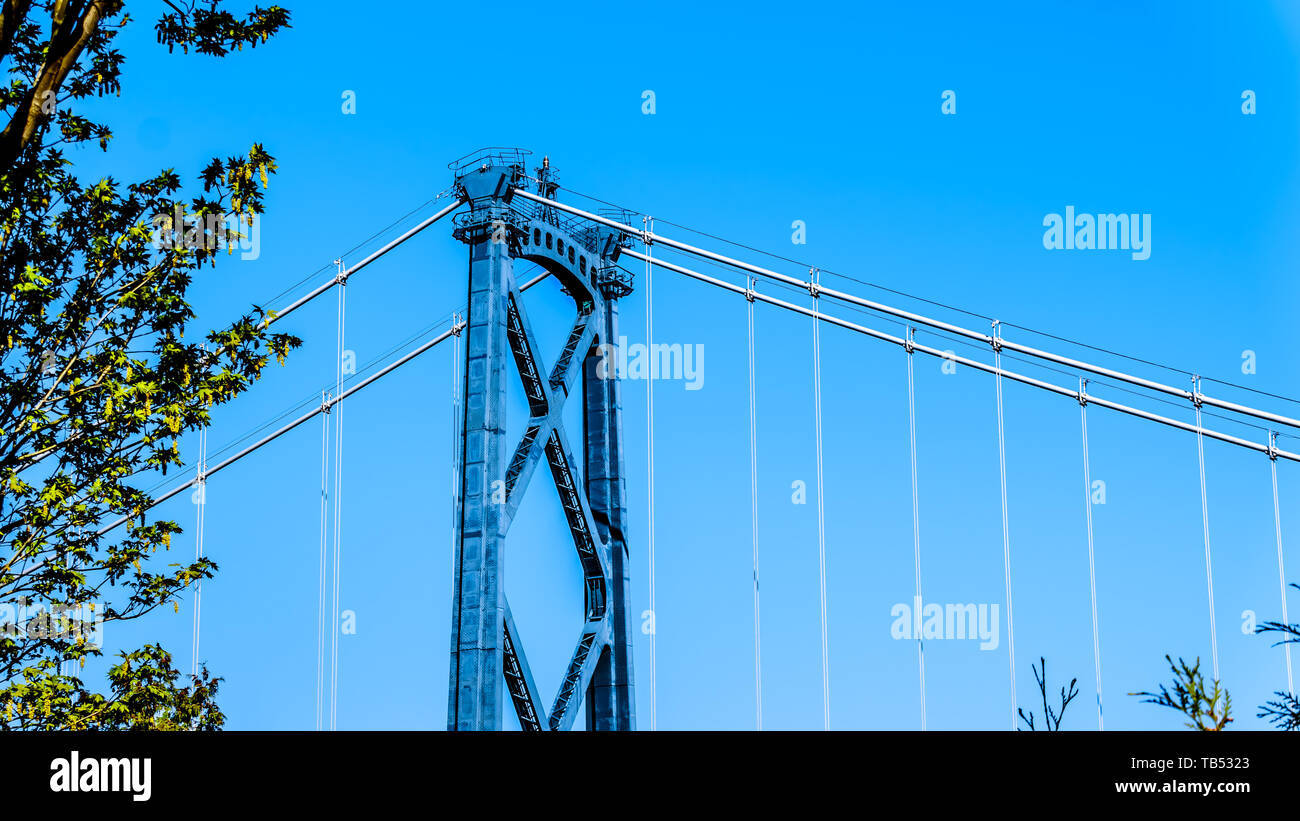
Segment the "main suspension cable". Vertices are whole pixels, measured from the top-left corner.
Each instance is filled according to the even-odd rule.
[[[1266,445],[1214,430],[1208,429],[1099,397],[1091,397],[1090,403],[1132,416],[1188,432],[1201,432],[1207,437],[1265,454],[1270,450]],[[918,343],[915,350],[990,374],[999,374],[1005,378],[1061,396],[1077,400],[1077,389],[1068,389],[1046,381]],[[822,321],[901,347],[905,345],[905,339],[829,314],[818,312],[790,302],[758,293],[757,300],[808,316],[818,316]],[[654,265],[737,294],[745,294],[745,288],[658,258]],[[1300,463],[1300,453],[1277,449],[1276,456]],[[622,254],[634,259],[645,260],[646,256],[630,249],[623,249]],[[1005,348],[1012,344],[1004,340],[1001,344]]]
[[[466,323],[462,321],[350,387],[321,406],[313,409],[215,465],[206,471],[205,479],[212,476],[293,430],[404,365],[429,350],[464,330]],[[158,506],[195,485],[196,480],[192,479],[154,497],[137,512],[131,515],[122,516],[97,530],[96,535],[101,536],[127,523],[144,512]],[[520,291],[526,291],[550,275],[545,271],[520,287]]]
[[[1015,328],[1033,334],[1122,359],[1190,377],[1191,371],[1080,341],[1024,325],[1003,321],[1002,326]],[[971,317],[992,321],[992,317],[954,305],[822,268],[821,273],[908,299]],[[731,246],[806,269],[810,264],[685,225],[660,218],[660,222]],[[1227,380],[1202,377],[1202,381],[1208,381],[1228,387],[1299,405],[1300,399],[1269,392]],[[615,204],[595,196],[566,187],[569,193],[616,210],[628,213],[639,213],[634,209]],[[579,213],[580,209],[569,207],[569,213]]]
[[[371,244],[380,237],[391,231],[417,213],[442,198],[444,194],[439,194],[412,209],[385,227],[379,230],[342,253],[337,257],[345,259],[357,251]],[[326,263],[272,297],[257,304],[273,304],[287,298],[308,282],[331,267],[332,263]],[[457,208],[462,202],[457,198],[454,202]]]
[[[836,300],[874,309],[914,323],[951,332],[992,345],[997,344],[1014,351],[1098,375],[1120,380],[1151,390],[1257,418],[1300,429],[1300,419],[1285,416],[1204,395],[1193,397],[1190,392],[1159,382],[1050,352],[1012,341],[993,339],[990,335],[970,330],[944,321],[874,302],[848,293],[822,288],[821,293]],[[648,243],[659,243],[677,251],[721,263],[735,269],[805,288],[811,285],[794,277],[748,263],[651,232],[644,240]],[[516,193],[523,198],[549,206],[631,235],[644,235],[645,232],[603,216],[520,189]]]
[[[259,331],[280,320],[335,287],[345,285],[349,277],[358,272],[460,207],[464,201],[458,198],[456,200],[391,241],[368,255],[349,268],[345,268],[341,256],[336,262],[339,273],[328,281],[323,283],[309,293],[280,310],[268,314],[259,325]]]

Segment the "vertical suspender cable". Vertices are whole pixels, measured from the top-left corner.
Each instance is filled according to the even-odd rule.
[[[921,622],[922,594],[919,522],[918,468],[916,442],[916,421],[914,391],[914,350],[913,343],[915,328],[909,327],[907,331],[907,365],[912,507],[914,543],[915,583],[915,612],[912,623],[919,626]],[[916,634],[918,653],[921,720],[920,726],[922,731],[926,730],[927,723],[926,719],[925,666],[923,638],[921,630],[917,629]]]
[[[1290,624],[1287,609],[1287,599],[1283,552],[1282,532],[1281,528],[1276,459],[1276,432],[1270,432],[1270,458],[1275,526],[1282,610],[1282,624]],[[1293,679],[1291,651],[1291,642],[1283,643],[1286,662],[1288,694],[1295,694]]]
[[[754,614],[756,713],[756,729],[762,730],[762,677],[760,617],[758,507],[757,452],[756,425],[756,375],[753,290],[756,282],[750,277],[747,305],[748,349],[748,394],[749,404],[751,519],[753,546],[753,580]]]
[[[453,568],[458,545],[457,539],[460,516],[460,496],[461,482],[460,475],[462,456],[462,438],[463,412],[461,408],[461,399],[463,387],[460,372],[461,367],[460,332],[456,328],[460,325],[461,315],[457,312],[453,317],[453,327],[455,331],[453,339],[452,368],[452,496],[453,508],[451,522],[451,557]]]
[[[207,449],[207,429],[205,425],[199,432],[199,454],[197,464],[197,488],[193,496],[196,502],[196,562],[204,557],[204,541],[206,494],[205,480]],[[197,676],[199,669],[199,653],[201,618],[201,595],[202,579],[196,582],[194,601],[192,636],[192,675]]]
[[[1204,542],[1207,585],[1208,594],[1213,672],[1215,681],[1219,681],[1219,666],[1214,599],[1210,535],[1208,519],[1208,509],[1204,455],[1201,403],[1200,396],[1200,376],[1193,376],[1193,402],[1195,410],[1196,432]]]
[[[1000,482],[1005,585],[1007,608],[1008,640],[1011,698],[1011,730],[1015,730],[1017,726],[1017,699],[1015,669],[1014,638],[1011,567],[1009,536],[1005,443],[1001,365],[1000,323],[996,319],[993,323],[994,334],[995,374]]]
[[[650,728],[653,732],[657,727],[656,654],[657,612],[655,594],[655,534],[654,483],[654,417],[653,386],[655,373],[651,372],[647,379],[647,442],[648,544],[649,606],[651,625],[649,648],[650,660]],[[646,216],[643,220],[643,243],[646,260],[645,276],[646,288],[646,347],[653,357],[653,306],[651,248],[650,238],[653,232],[653,218]]]
[[[335,405],[334,434],[334,473],[332,583],[331,669],[330,730],[337,730],[337,702],[338,658],[340,603],[341,472],[342,465],[341,458],[342,443],[341,434],[341,418],[342,406],[339,402]],[[336,365],[336,396],[341,396],[342,392],[345,327],[345,308],[346,274],[340,261],[338,312],[338,347]]]
[[[1102,687],[1102,671],[1099,647],[1099,627],[1096,586],[1093,521],[1091,492],[1089,442],[1086,410],[1087,406],[1086,385],[1088,380],[1080,378],[1079,401],[1081,412],[1084,493],[1091,602],[1091,608],[1096,684],[1096,695],[1099,732],[1104,729],[1103,718]]]
[[[328,502],[329,498],[328,483],[329,424],[331,416],[328,391],[322,391],[321,485],[320,502],[320,525],[317,658],[315,730],[321,731],[323,724],[324,671],[325,649],[327,548],[328,544]]]
[[[823,704],[824,730],[830,730],[830,702],[827,621],[826,562],[825,549],[822,412],[821,405],[820,332],[820,317],[813,316],[813,366],[816,454],[819,573]],[[810,269],[811,292],[816,306],[819,272],[815,269]]]

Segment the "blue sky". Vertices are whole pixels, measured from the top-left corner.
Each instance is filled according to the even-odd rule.
[[[1295,343],[1297,155],[1297,13],[1285,3],[998,4],[749,4],[743,14],[697,4],[458,7],[406,2],[360,17],[341,1],[289,2],[295,27],[262,47],[219,61],[159,49],[146,14],[118,42],[128,57],[121,98],[97,103],[117,133],[109,155],[81,151],[82,172],[135,180],[168,165],[193,178],[207,160],[263,142],[278,161],[256,261],[229,260],[198,278],[193,295],[205,328],[280,294],[406,214],[427,215],[451,181],[446,163],[483,145],[518,145],[551,158],[570,202],[590,208],[577,191],[655,216],[662,233],[697,243],[685,226],[857,278],[825,284],[986,331],[989,322],[874,289],[866,282],[1252,388],[1294,396],[1300,362]],[[666,729],[751,729],[755,717],[745,300],[663,271],[654,276],[656,340],[704,347],[703,389],[668,380],[655,385],[658,727]],[[340,636],[339,728],[444,728],[450,615],[451,346],[444,346],[359,394],[343,408],[342,608],[356,612],[357,635]],[[914,595],[905,354],[890,346],[830,327],[821,334],[832,727],[910,729],[920,726],[915,644],[890,637],[891,608]],[[321,429],[315,421],[211,480],[205,543],[222,572],[204,588],[201,657],[224,681],[221,701],[232,729],[306,729],[314,726]],[[1165,680],[1164,655],[1210,658],[1195,438],[1096,408],[1090,414],[1092,477],[1106,482],[1106,504],[1094,506],[1106,729],[1177,728],[1179,717],[1126,695]],[[765,728],[819,728],[822,720],[810,320],[759,305],[756,326]],[[1053,689],[1077,676],[1081,693],[1063,726],[1097,727],[1077,404],[1008,383],[1005,405],[1018,703],[1035,706],[1031,661],[1046,656]],[[986,375],[917,358],[916,386],[923,584],[928,602],[1005,604],[993,381]],[[1261,727],[1254,708],[1285,683],[1283,651],[1241,631],[1244,611],[1281,616],[1267,458],[1209,441],[1206,454],[1220,661],[1240,727]],[[553,490],[535,483],[508,541],[505,582],[533,670],[549,703],[581,623],[581,579]],[[368,363],[464,305],[466,249],[439,225],[358,275],[347,288],[347,348]],[[958,729],[1010,726],[1006,623],[997,650],[981,651],[975,641],[932,641],[926,646],[928,727]],[[333,382],[336,301],[327,296],[285,321],[306,345],[247,395],[217,412],[209,441],[213,451]],[[1046,251],[1042,218],[1072,205],[1080,212],[1151,214],[1152,254],[1141,262],[1120,251]],[[635,613],[647,607],[645,382],[623,386]],[[108,630],[110,649],[161,640],[188,666],[191,617],[187,609]],[[548,367],[570,321],[564,297],[551,282],[528,295]],[[1279,464],[1289,581],[1300,580],[1297,465]],[[1006,337],[1184,385],[1188,378],[1007,327]],[[642,271],[621,308],[628,342],[644,341]],[[649,726],[648,636],[637,634],[638,723]],[[183,496],[158,510],[188,526],[175,551],[192,551],[194,506]],[[1296,405],[1210,384],[1206,391],[1293,415]],[[1095,386],[1096,393],[1189,420],[1192,412]],[[709,242],[712,247],[799,276],[805,268]],[[512,384],[511,431],[518,431],[527,407]],[[1214,427],[1262,441],[1263,431],[1213,419]],[[1073,386],[1072,377],[1016,364],[1022,371]],[[896,323],[833,310],[894,334]],[[957,114],[941,114],[941,92],[956,91]],[[790,501],[794,481],[808,484],[808,505]],[[1258,114],[1241,113],[1243,90],[1255,91]],[[807,224],[806,245],[792,244],[793,221]],[[1255,351],[1257,373],[1240,372],[1244,350]],[[989,358],[921,333],[919,341]],[[643,91],[655,92],[655,114],[642,114]],[[355,92],[356,114],[341,111],[346,91]]]

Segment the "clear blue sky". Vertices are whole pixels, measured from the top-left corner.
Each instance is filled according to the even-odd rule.
[[[1264,390],[1298,396],[1296,245],[1299,14],[1290,3],[1002,3],[998,12],[965,4],[748,4],[742,14],[699,4],[438,6],[406,1],[359,14],[351,2],[287,0],[295,27],[264,46],[222,61],[168,54],[154,43],[148,3],[119,45],[128,56],[121,98],[101,103],[117,135],[108,157],[83,149],[84,171],[134,180],[169,165],[192,179],[206,161],[263,142],[278,161],[257,261],[228,260],[198,279],[194,294],[204,328],[272,298],[384,227],[451,185],[447,162],[483,145],[519,145],[549,156],[566,186],[663,219],[964,309]],[[704,389],[663,381],[655,388],[659,727],[746,729],[755,724],[744,300],[662,272],[655,277],[655,339],[704,346]],[[357,634],[340,637],[339,728],[444,728],[450,615],[451,346],[444,347],[361,393],[344,408],[342,608],[356,612]],[[904,353],[839,329],[822,334],[831,711],[834,728],[916,728],[919,723],[915,644],[890,638],[891,606],[914,595]],[[222,571],[204,590],[201,658],[225,680],[221,699],[232,729],[307,729],[314,725],[321,428],[315,421],[211,481],[205,544]],[[1091,414],[1092,476],[1107,483],[1107,504],[1094,506],[1106,728],[1177,728],[1178,717],[1126,695],[1165,680],[1164,654],[1210,658],[1195,438],[1098,409]],[[822,716],[810,322],[759,306],[757,320],[765,727],[819,728]],[[1072,401],[1006,385],[1006,424],[1017,678],[1021,705],[1036,704],[1030,661],[1047,656],[1052,687],[1080,679],[1066,728],[1096,728],[1078,408]],[[1005,605],[993,382],[968,368],[945,376],[934,359],[916,360],[923,576],[926,601]],[[1261,726],[1255,707],[1286,684],[1282,651],[1241,630],[1243,611],[1281,616],[1267,458],[1210,442],[1206,452],[1221,666],[1241,727]],[[505,583],[538,682],[550,702],[581,624],[581,575],[554,496],[540,473],[508,542]],[[440,225],[359,275],[348,288],[347,347],[368,363],[464,304],[466,250]],[[995,652],[955,639],[926,645],[929,727],[1005,729],[1010,719],[1006,623]],[[331,296],[285,321],[306,346],[214,419],[213,450],[332,383],[337,308]],[[1152,254],[1044,250],[1042,219],[1065,210],[1152,214]],[[635,612],[647,602],[645,382],[624,386]],[[189,668],[191,615],[187,607],[108,632],[110,649],[163,640]],[[568,321],[563,297],[551,283],[530,293],[529,309],[551,363]],[[1300,580],[1300,470],[1280,464],[1290,581]],[[986,330],[986,322],[830,278],[827,284]],[[648,639],[636,635],[639,724],[649,725]],[[184,496],[159,510],[188,527],[174,550],[192,552],[194,506]],[[621,303],[629,342],[644,339],[644,291]],[[1097,393],[1190,420],[1190,412],[1098,387]],[[1009,328],[1006,336],[1078,356],[1085,350]],[[1184,385],[1185,375],[1132,364],[1139,373]],[[525,407],[513,384],[511,430],[519,430]],[[795,480],[809,485],[809,505],[790,503]],[[1263,432],[1216,420],[1215,427],[1257,439]],[[957,114],[941,115],[941,93],[956,91]],[[807,223],[807,245],[791,244],[792,221]],[[1244,89],[1257,93],[1257,115],[1241,113]],[[1245,349],[1256,351],[1257,374],[1240,373]],[[656,114],[642,114],[642,91],[655,91]],[[357,113],[342,114],[344,92],[356,92]],[[1250,394],[1206,386],[1241,402]],[[1259,398],[1278,413],[1297,406]]]

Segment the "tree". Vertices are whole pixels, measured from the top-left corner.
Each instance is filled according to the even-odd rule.
[[[211,408],[231,401],[300,343],[296,338],[267,330],[273,315],[257,307],[220,330],[186,336],[195,315],[185,296],[194,275],[215,264],[263,211],[262,191],[277,168],[274,158],[256,143],[245,154],[211,162],[188,193],[172,168],[128,185],[109,178],[83,183],[75,175],[70,154],[96,145],[106,152],[113,136],[109,126],[77,114],[78,101],[119,92],[124,57],[112,44],[130,20],[124,0],[0,0],[0,58],[10,79],[0,96],[0,211],[0,726],[28,728],[217,728],[224,720],[214,701],[218,681],[206,672],[182,678],[160,645],[125,652],[110,671],[105,695],[79,680],[87,658],[102,653],[95,636],[102,625],[141,617],[167,604],[218,568],[209,560],[163,563],[177,523],[145,520],[150,497],[136,486],[145,475],[181,467],[178,437],[208,424]],[[237,18],[222,0],[163,2],[155,27],[160,45],[217,56],[264,42],[289,23],[289,12],[277,6],[258,7]],[[126,516],[125,527],[101,535],[102,524]]]
[[[1271,724],[1278,729],[1291,731],[1300,730],[1300,700],[1293,694],[1282,690],[1274,692],[1275,698],[1261,706],[1257,717],[1266,719]]]
[[[1284,730],[1300,730],[1300,701],[1294,693],[1282,690],[1274,691],[1275,698],[1261,706],[1257,717],[1264,718],[1277,728]],[[1283,638],[1271,645],[1275,647],[1287,644],[1300,643],[1300,624],[1288,624],[1284,622],[1270,621],[1257,626],[1256,633],[1280,633]],[[1300,590],[1300,584],[1294,584],[1290,585]]]
[[[1068,688],[1062,687],[1060,693],[1060,706],[1055,710],[1049,706],[1047,691],[1045,657],[1040,657],[1041,672],[1039,667],[1031,665],[1042,699],[1045,731],[1059,731],[1062,719],[1068,706],[1078,694],[1076,686],[1077,678],[1071,680]],[[1029,731],[1036,731],[1034,714],[1032,710],[1027,714],[1023,708],[1018,708],[1019,717]]]
[[[1231,720],[1231,699],[1227,689],[1222,689],[1218,680],[1213,681],[1211,689],[1207,690],[1200,668],[1200,659],[1190,666],[1181,657],[1176,664],[1167,654],[1166,659],[1174,676],[1172,693],[1163,683],[1159,688],[1159,693],[1143,692],[1129,694],[1142,698],[1143,702],[1171,708],[1184,714],[1188,720],[1186,724],[1189,728],[1204,731],[1222,731]]]

